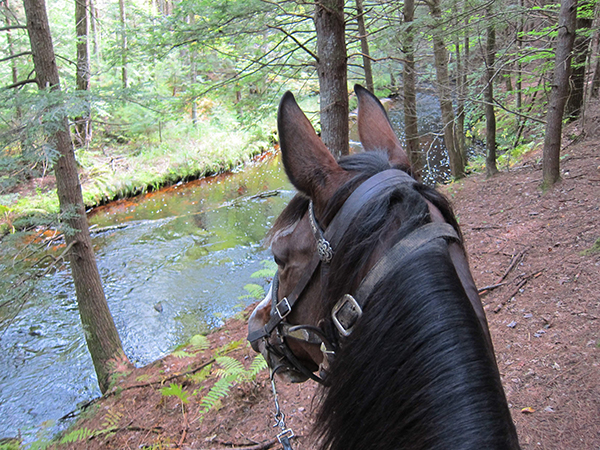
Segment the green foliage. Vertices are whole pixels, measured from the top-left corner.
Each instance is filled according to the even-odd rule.
[[[582,257],[583,256],[590,256],[597,253],[600,253],[600,238],[598,238],[591,247],[581,252]]]
[[[164,396],[171,396],[176,397],[180,400],[183,405],[189,403],[189,394],[183,390],[182,386],[178,384],[171,383],[168,387],[161,388],[161,394]]]
[[[204,350],[210,347],[210,343],[207,337],[203,335],[196,335],[191,338],[189,343],[193,346],[195,350]]]
[[[270,260],[264,260],[260,262],[265,267],[251,274],[251,278],[270,278],[274,277],[277,270],[277,265],[274,261]],[[253,283],[244,285],[244,289],[249,293],[239,297],[240,299],[244,299],[249,298],[260,300],[265,297],[265,290],[263,286]]]
[[[95,435],[95,432],[87,428],[80,429],[76,429],[70,432],[63,437],[60,441],[61,444],[73,443],[85,440],[90,437]]]

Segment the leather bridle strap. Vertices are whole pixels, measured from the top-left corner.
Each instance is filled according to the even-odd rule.
[[[325,239],[329,242],[334,251],[355,217],[373,197],[382,190],[402,182],[416,183],[409,175],[399,169],[390,169],[378,173],[368,179],[355,189],[342,206],[323,234]],[[321,261],[319,254],[316,252],[299,281],[291,293],[277,304],[277,292],[273,288],[272,297],[273,306],[269,322],[261,329],[256,330],[248,336],[248,341],[253,342],[268,336],[290,312],[312,278]],[[278,273],[274,276],[278,279]]]
[[[391,268],[398,267],[407,256],[426,244],[436,239],[441,238],[454,241],[460,241],[459,237],[456,231],[450,224],[443,222],[432,222],[423,225],[417,228],[395,244],[392,248],[386,252],[370,270],[365,277],[356,292],[356,300],[362,308],[366,300],[377,284],[385,277],[389,275]]]

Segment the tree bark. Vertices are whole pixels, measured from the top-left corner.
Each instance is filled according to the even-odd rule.
[[[486,175],[490,177],[498,173],[496,162],[496,120],[493,102],[494,98],[493,90],[493,86],[495,67],[495,60],[496,34],[491,5],[486,9],[487,23],[486,62],[485,80],[486,84],[484,92],[486,124]]]
[[[125,0],[119,0],[119,7],[121,26],[121,59],[122,85],[125,90],[129,87],[128,73],[127,64],[127,54],[128,48],[126,26],[126,19]]]
[[[542,170],[543,174],[543,188],[549,188],[560,179],[560,159],[562,124],[562,120],[569,89],[568,83],[570,72],[573,46],[576,30],[577,0],[562,0],[559,16],[559,29],[557,42],[554,74],[549,102],[543,152]]]
[[[455,130],[456,140],[458,147],[458,151],[462,154],[463,161],[467,162],[467,156],[465,138],[465,110],[466,88],[466,63],[463,59],[463,55],[461,51],[460,34],[456,32],[455,36],[456,62],[457,96],[457,102],[456,125]],[[453,6],[457,17],[460,16],[460,10],[456,1]],[[465,25],[468,26],[468,15],[465,19]],[[458,22],[454,25],[458,27]]]
[[[68,253],[77,296],[80,315],[87,343],[96,371],[100,388],[104,392],[108,389],[110,382],[110,375],[118,370],[130,369],[130,364],[123,351],[120,339],[105,298],[92,246],[73,149],[69,131],[67,118],[63,116],[55,132],[49,138],[59,155],[54,165],[60,208],[64,223],[66,244],[71,249]],[[44,0],[24,0],[28,31],[39,89],[60,90],[59,78]]]
[[[7,42],[9,57],[11,62],[11,66],[12,84],[14,87],[19,82],[18,77],[18,70],[15,52],[14,49],[14,45],[11,32],[12,26],[10,18],[10,11],[9,0],[4,0],[4,7],[6,30]],[[21,108],[17,100],[15,114],[17,119],[21,119],[22,113]]]
[[[357,19],[360,43],[361,43],[361,48],[363,63],[363,67],[365,75],[366,86],[369,91],[374,92],[374,86],[372,73],[371,62],[366,28],[364,18],[364,12],[362,0],[356,0],[357,15]]]
[[[585,89],[586,63],[588,56],[591,37],[589,31],[592,25],[593,17],[578,17],[576,23],[577,31],[576,36],[574,41],[572,69],[570,77],[570,91],[565,110],[565,114],[570,120],[574,120],[580,117],[583,106]],[[583,0],[580,4],[580,11],[585,6],[589,7],[590,0]]]
[[[419,149],[419,143],[418,126],[416,102],[416,79],[414,49],[414,28],[412,24],[414,20],[414,0],[405,0],[403,10],[404,21],[406,25],[406,29],[403,38],[403,50],[404,55],[403,74],[403,80],[404,98],[403,102],[405,122],[406,148],[407,155],[414,171],[418,173],[422,168],[421,156]]]
[[[90,90],[90,80],[91,76],[90,71],[89,44],[88,38],[89,32],[88,12],[89,6],[88,0],[75,0],[75,14],[77,41],[77,60],[76,89],[82,91],[86,92]],[[75,119],[75,127],[77,134],[79,146],[84,146],[88,144],[91,137],[90,120],[90,113],[91,109],[88,101],[85,100],[86,105],[84,114]]]
[[[451,90],[448,69],[448,56],[441,30],[437,28],[442,25],[437,25],[433,31],[432,36],[437,79],[444,134],[444,142],[448,153],[451,173],[456,180],[464,177],[465,162],[456,144],[454,131],[455,119],[452,102]],[[440,7],[440,0],[425,0],[428,6],[431,14],[434,17],[436,24],[442,24],[442,15]]]
[[[600,33],[596,27],[595,46],[594,44],[595,51],[592,52],[592,56],[591,60],[593,65],[595,60],[595,67],[592,78],[590,93],[590,98],[598,98],[600,91]]]
[[[315,13],[314,17],[317,36],[317,68],[320,91],[320,105],[321,139],[334,156],[338,157],[349,154],[349,130],[348,117],[349,113],[347,79],[347,57],[345,39],[344,0],[324,0],[315,4]]]

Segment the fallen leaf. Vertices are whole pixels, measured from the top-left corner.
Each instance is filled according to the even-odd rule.
[[[525,407],[521,409],[521,412],[525,414],[530,414],[535,412],[535,409],[531,407]]]

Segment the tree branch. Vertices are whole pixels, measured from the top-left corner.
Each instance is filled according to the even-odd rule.
[[[3,58],[0,59],[0,63],[3,62],[16,58],[18,58],[18,57],[32,54],[31,50],[26,52],[24,52],[17,54],[13,55]]]
[[[3,90],[7,90],[20,87],[26,84],[33,83],[37,83],[37,79],[26,79],[5,87],[1,88]]]
[[[22,25],[12,25],[14,26],[10,26],[0,27],[0,31],[9,31],[15,29],[27,29],[27,27]]]
[[[273,29],[279,30],[291,39],[301,48],[305,51],[312,57],[313,57],[318,64],[319,60],[319,59],[317,55],[313,53],[310,49],[306,48],[301,42],[296,39],[297,38],[285,30],[281,27],[275,26],[271,26],[267,25],[268,28]]]

